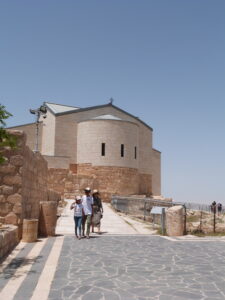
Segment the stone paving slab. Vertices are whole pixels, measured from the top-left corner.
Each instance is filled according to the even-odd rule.
[[[89,240],[85,239],[77,240],[73,235],[65,236],[60,254],[59,261],[49,268],[49,275],[46,279],[50,294],[43,297],[39,286],[40,293],[35,295],[36,299],[46,300],[75,299],[83,300],[94,299],[110,300],[116,299],[120,300],[127,299],[142,300],[146,299],[161,300],[184,300],[197,299],[204,300],[225,299],[225,250],[224,243],[217,241],[202,242],[198,241],[185,241],[174,242],[158,236],[134,235],[112,235],[94,236]],[[54,256],[55,251],[52,244],[63,237],[56,237],[48,240],[35,260],[31,260],[32,265],[13,298],[8,299],[21,300],[31,299],[31,295],[35,293],[35,288],[39,283],[50,256]],[[0,291],[9,280],[18,281],[14,275],[15,271],[23,277],[22,268],[23,263],[36,244],[32,243],[24,246],[13,261],[3,271],[0,277]],[[56,265],[56,272],[50,274]]]
[[[47,239],[31,244],[19,245],[14,258],[9,261],[4,267],[0,266],[0,295],[1,300],[39,299],[44,300],[76,299],[81,300],[127,300],[189,300],[193,299],[204,300],[225,299],[225,238],[200,238],[191,236],[179,237],[163,237],[146,234],[146,231],[141,229],[141,224],[131,223],[128,216],[125,220],[114,212],[108,205],[104,205],[104,218],[102,224],[103,235],[91,235],[90,240],[86,239],[77,240],[74,236],[74,227],[72,211],[67,206],[62,217],[58,220],[57,232],[66,235]],[[6,287],[10,287],[15,293],[4,293]],[[36,256],[30,259],[32,251],[36,248]]]
[[[32,243],[29,244],[23,243],[24,244],[22,248],[15,257],[15,258],[12,259],[9,264],[6,265],[2,271],[1,269],[0,276],[0,292],[2,289],[14,275],[19,267],[23,264],[29,252],[32,248],[34,244]]]
[[[46,259],[51,251],[55,238],[48,238],[48,239],[45,245],[40,253],[35,260],[36,262],[37,263],[33,263],[31,268],[27,275],[27,277],[21,285],[17,292],[15,296],[15,299],[20,300],[31,299],[34,290],[36,286],[40,276],[41,272],[44,267],[46,260]]]
[[[190,235],[185,235],[183,236],[173,237],[165,236],[161,236],[161,237],[173,242],[212,242],[225,243],[225,237],[223,236],[219,237],[213,236],[209,236],[201,237]]]
[[[92,299],[101,300],[122,299],[137,300],[145,299],[164,300],[185,300],[195,299],[202,300],[225,299],[225,251],[224,244],[218,243],[212,243],[184,242],[174,243],[162,238],[154,236],[108,236],[94,237],[89,240],[84,239],[79,241],[70,235],[65,238],[61,254],[54,279],[51,288],[49,299],[72,299],[87,300]]]

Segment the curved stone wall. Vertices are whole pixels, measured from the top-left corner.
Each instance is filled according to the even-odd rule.
[[[102,200],[110,203],[112,195],[133,195],[144,194],[150,196],[152,193],[152,176],[148,174],[140,174],[136,168],[119,167],[111,166],[94,166],[91,164],[80,164],[76,166],[76,172],[69,171],[68,169],[49,169],[48,186],[60,193],[63,197],[71,199],[78,195],[83,194],[85,186],[90,186],[91,190],[96,189],[100,191]],[[60,180],[61,184],[58,184]]]
[[[128,121],[108,120],[89,120],[78,123],[77,153],[77,164],[90,163],[94,166],[111,166],[126,167],[138,169],[139,161],[139,157],[138,153],[139,149],[139,129],[137,124]],[[105,143],[105,156],[102,156],[102,143]],[[124,157],[121,157],[121,145],[124,144]],[[135,159],[135,148],[136,146],[137,155]]]

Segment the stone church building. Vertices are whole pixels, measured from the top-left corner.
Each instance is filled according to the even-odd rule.
[[[161,195],[161,179],[160,152],[152,147],[153,130],[150,126],[131,114],[110,103],[103,105],[81,108],[45,102],[47,109],[47,113],[46,118],[41,118],[39,126],[39,151],[44,156],[48,163],[49,171],[49,186],[57,190],[66,197],[70,197],[75,194],[81,191],[85,185],[89,185],[100,190],[104,200],[109,200],[112,194],[126,195],[137,194],[155,195],[156,196]],[[22,130],[26,133],[28,146],[33,150],[35,146],[35,123],[17,126],[10,129],[15,129]]]

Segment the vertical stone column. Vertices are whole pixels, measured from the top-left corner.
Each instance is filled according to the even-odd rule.
[[[180,204],[179,206],[174,206],[166,210],[166,227],[167,235],[170,236],[182,236],[184,232],[184,213],[183,208]]]
[[[23,226],[22,241],[25,242],[35,242],[37,240],[38,226],[38,220],[36,219],[24,219],[23,222]]]
[[[40,208],[39,227],[39,234],[42,236],[54,236],[55,234],[55,230],[57,218],[57,202],[55,201],[42,201],[44,202],[40,202]]]

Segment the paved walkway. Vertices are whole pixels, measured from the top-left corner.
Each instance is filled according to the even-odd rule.
[[[101,222],[101,230],[104,235],[107,234],[152,234],[156,232],[146,227],[146,225],[140,222],[136,221],[131,218],[127,216],[120,216],[116,214],[109,204],[103,203],[103,208],[104,212],[102,221]],[[70,210],[70,207],[74,200],[66,200],[68,204],[67,205],[58,221],[56,231],[57,234],[74,234],[74,229],[73,210]]]
[[[210,239],[205,240],[200,238],[174,239],[168,239],[152,235],[140,234],[129,224],[119,217],[106,206],[104,216],[111,215],[118,221],[119,226],[123,226],[124,235],[118,235],[118,228],[112,229],[109,218],[103,222],[102,228],[106,233],[102,235],[93,235],[90,240],[85,239],[77,240],[73,235],[73,230],[65,235],[40,240],[36,243],[20,243],[0,267],[0,300],[7,300],[52,300],[67,299],[90,300],[142,300],[146,299],[163,300],[188,300],[195,299],[204,300],[225,299],[225,244],[224,239]],[[58,225],[57,232],[66,230],[66,211]]]

